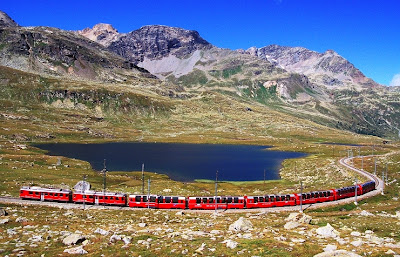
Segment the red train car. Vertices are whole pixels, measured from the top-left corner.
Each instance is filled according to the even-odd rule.
[[[310,204],[329,201],[334,201],[335,199],[335,191],[333,190],[328,190],[326,191],[320,191],[304,193],[302,195],[302,203],[305,204]],[[300,205],[300,194],[294,194],[295,196],[297,205]]]
[[[375,190],[375,181],[369,181],[361,185],[362,192],[360,193],[363,194],[367,193],[374,190]]]
[[[195,209],[212,210],[216,208],[219,209],[244,209],[245,207],[245,198],[242,196],[237,196],[233,197],[231,196],[211,197],[207,196],[209,197],[188,197],[188,208],[191,209]]]
[[[245,196],[246,202],[246,208],[264,208],[275,207],[275,195],[266,195],[264,196]]]
[[[287,195],[275,195],[275,206],[279,207],[288,206],[292,206],[296,205],[296,199],[294,194],[289,194]]]
[[[54,201],[67,202],[71,201],[72,192],[71,190],[63,189],[48,188],[34,187],[22,187],[20,190],[20,198],[25,199],[34,199],[44,201]]]
[[[158,196],[157,203],[158,201],[158,208],[161,209],[185,209],[186,207],[186,198],[181,196]]]
[[[129,195],[128,205],[129,207],[144,208],[157,208],[159,207],[158,202],[158,196],[156,195],[149,195],[151,196],[145,195]]]
[[[335,189],[336,193],[336,199],[334,200],[337,200],[345,198],[354,197],[355,195],[355,191],[357,186],[357,195],[361,195],[362,191],[362,189],[361,185],[353,185],[355,186],[346,187],[338,189]]]
[[[103,205],[107,205],[126,206],[127,197],[126,194],[121,193],[107,192],[99,192],[87,190],[88,191],[78,191],[73,193],[73,197],[72,198],[73,202],[78,203],[82,203],[84,202],[90,204]]]

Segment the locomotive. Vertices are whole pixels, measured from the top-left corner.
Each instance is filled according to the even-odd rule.
[[[345,198],[354,197],[357,190],[357,195],[362,195],[371,191],[375,190],[375,181],[369,181],[365,183],[336,189],[309,192],[301,194],[296,193],[284,195],[240,196],[174,196],[150,195],[128,195],[124,193],[105,192],[88,190],[82,191],[73,191],[64,189],[33,187],[22,187],[20,190],[20,198],[33,200],[90,204],[99,205],[122,206],[134,208],[176,209],[196,209],[201,210],[226,209],[241,209],[262,208],[292,206],[303,204],[311,204],[339,200]]]

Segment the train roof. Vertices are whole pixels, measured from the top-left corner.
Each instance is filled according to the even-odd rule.
[[[72,191],[68,189],[50,188],[45,188],[34,186],[30,187],[28,186],[24,186],[19,190],[25,190],[37,192],[43,192],[60,193],[71,193]]]
[[[215,196],[191,196],[187,197],[192,199],[195,198],[215,198]],[[236,198],[236,197],[241,199],[245,197],[243,196],[217,196],[217,198],[225,197],[226,198],[230,197],[235,198]]]
[[[95,191],[89,190],[87,190],[83,192],[81,191],[75,192],[75,194],[83,194],[88,195],[105,196],[115,196],[122,197],[127,195],[125,193],[109,192]]]

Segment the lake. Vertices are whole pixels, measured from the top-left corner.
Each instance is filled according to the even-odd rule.
[[[62,156],[88,161],[95,170],[103,170],[103,160],[106,159],[106,166],[108,171],[140,171],[143,163],[145,164],[145,171],[154,172],[167,175],[174,180],[188,182],[197,179],[204,179],[215,180],[216,171],[218,170],[218,180],[223,181],[250,181],[263,180],[265,168],[266,172],[266,180],[272,180],[279,179],[279,171],[282,161],[289,158],[299,158],[307,155],[303,153],[278,151],[267,150],[267,146],[241,145],[193,144],[161,143],[114,143],[92,144],[46,144],[34,145],[37,147],[49,151],[49,155]]]

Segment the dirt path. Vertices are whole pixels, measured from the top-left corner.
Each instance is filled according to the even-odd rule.
[[[29,200],[22,200],[18,198],[6,197],[0,197],[0,202],[3,203],[20,204],[18,205],[45,206],[54,207],[62,209],[83,209],[83,204],[50,202],[45,202]],[[360,196],[357,196],[357,201],[371,197],[382,193],[384,186],[383,181],[378,177],[372,174],[354,167],[349,164],[352,158],[343,158],[338,161],[341,165],[358,173],[366,177],[371,180],[374,180],[376,184],[376,190]],[[258,213],[279,212],[286,211],[291,212],[296,211],[300,211],[300,206],[291,206],[287,207],[260,208],[254,209],[240,209],[218,210],[218,214],[229,213]],[[344,204],[355,202],[355,196],[350,198],[342,199],[341,200],[314,204],[310,205],[303,205],[303,210],[320,208]],[[124,207],[111,206],[85,205],[85,209],[97,209],[122,210],[134,211],[143,210],[143,209]],[[214,213],[214,210],[184,210],[188,213]],[[172,211],[182,211],[180,210],[169,210]],[[366,157],[373,157],[371,156],[363,156]]]

